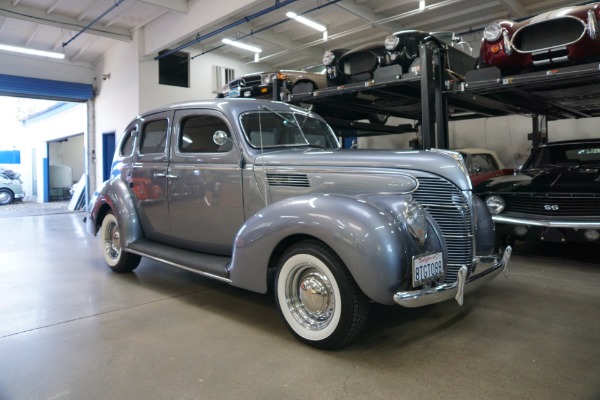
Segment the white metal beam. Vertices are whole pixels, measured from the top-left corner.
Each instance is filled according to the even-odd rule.
[[[529,16],[529,14],[521,2],[517,0],[500,0],[501,5],[505,6],[509,11],[511,18],[517,19]]]
[[[75,31],[81,31],[87,24],[81,23],[74,18],[63,15],[54,14],[52,17],[49,17],[44,10],[25,6],[20,6],[12,7],[9,0],[0,0],[0,15],[10,18],[23,20],[31,22],[65,29]],[[88,28],[88,33],[109,38],[128,42],[132,41],[132,36],[128,30],[114,27],[109,28],[99,27],[99,25]]]
[[[158,6],[170,10],[177,11],[183,13],[188,13],[188,0],[140,0],[141,2],[150,4]]]

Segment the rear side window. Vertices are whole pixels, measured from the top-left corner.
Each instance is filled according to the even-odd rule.
[[[227,152],[232,149],[231,133],[225,121],[218,117],[204,115],[202,116],[192,116],[187,118],[182,121],[181,126],[178,146],[178,150],[183,153]],[[227,137],[227,141],[221,145],[215,143],[214,138],[215,134],[222,134],[223,132]]]
[[[166,145],[168,123],[167,119],[161,119],[148,122],[143,127],[141,136],[140,153],[143,154],[164,153]]]
[[[133,133],[137,131],[136,130],[135,128],[126,132],[124,135],[120,149],[120,156],[128,156],[132,155],[134,147],[135,140]]]

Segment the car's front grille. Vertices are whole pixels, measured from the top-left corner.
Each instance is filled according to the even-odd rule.
[[[246,76],[242,78],[236,79],[229,82],[228,84],[230,89],[235,89],[241,86],[242,87],[247,87],[261,84],[261,75],[249,75],[251,76]]]
[[[533,216],[552,217],[600,217],[600,195],[595,195],[591,194],[585,195],[551,195],[551,196],[531,194],[527,193],[523,194],[502,194],[505,201],[505,212],[529,214]]]
[[[585,34],[586,26],[581,20],[570,17],[563,17],[539,22],[525,26],[516,32],[512,40],[513,45],[517,51],[529,53],[568,45],[577,41]]]
[[[342,67],[343,73],[349,76],[360,74],[373,70],[377,64],[377,58],[373,53],[369,52],[358,52],[354,53],[343,59],[343,63]]]
[[[469,269],[469,275],[472,271],[474,252],[474,221],[468,200],[460,189],[450,182],[444,179],[435,177],[419,177],[419,187],[412,196],[423,205],[429,213],[436,221],[442,231],[448,250],[448,269],[445,282],[456,282],[458,270],[465,264]]]

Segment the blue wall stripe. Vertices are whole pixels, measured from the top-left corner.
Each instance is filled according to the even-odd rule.
[[[79,83],[60,81],[0,74],[0,95],[18,97],[40,98],[74,102],[81,102],[89,100],[93,98],[94,94],[92,85]]]

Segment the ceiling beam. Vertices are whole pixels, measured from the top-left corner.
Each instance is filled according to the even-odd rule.
[[[12,7],[9,0],[0,0],[0,15],[10,18],[17,19],[50,26],[76,31],[80,31],[84,29],[87,24],[81,23],[74,18],[63,15],[54,14],[50,18],[44,10],[34,8],[25,6],[20,6]],[[86,30],[91,34],[118,40],[128,42],[132,41],[131,33],[127,30],[114,27],[106,28],[91,27]]]
[[[183,13],[188,13],[188,0],[140,0],[141,2],[150,4],[158,6],[170,10],[177,11]]]
[[[348,12],[362,19],[369,24],[373,24],[377,21],[384,19],[386,16],[376,13],[370,8],[366,6],[357,4],[352,0],[342,0],[334,6],[336,6],[343,9]],[[384,23],[379,26],[383,29],[388,30],[389,33],[397,32],[403,29],[402,25],[398,24],[390,23]]]
[[[516,19],[523,18],[529,16],[529,14],[525,8],[520,1],[516,0],[500,0],[500,3],[509,10],[511,18]]]

